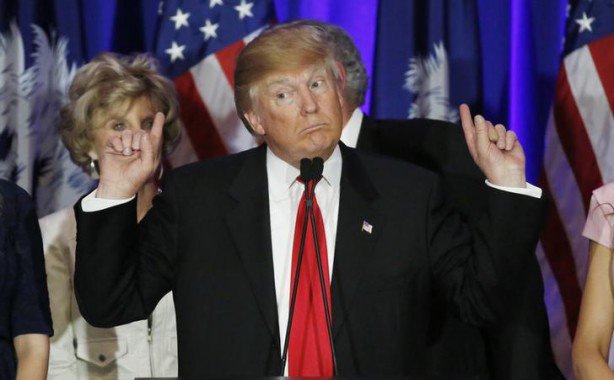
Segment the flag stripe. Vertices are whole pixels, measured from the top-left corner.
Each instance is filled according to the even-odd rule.
[[[226,155],[227,151],[214,126],[211,118],[205,105],[202,100],[194,83],[191,71],[187,71],[175,79],[174,82],[177,89],[179,101],[181,105],[181,118],[185,126],[186,131],[192,143],[194,150],[200,159],[217,156]]]
[[[223,68],[215,55],[210,55],[204,59],[194,67],[190,69],[196,90],[206,105],[214,125],[228,153],[236,153],[256,146],[256,142],[254,138],[243,125],[238,116],[235,108],[233,91],[228,81]]]
[[[559,286],[553,274],[541,244],[537,245],[536,254],[542,271],[542,275],[544,283],[544,300],[548,310],[548,318],[551,334],[551,341],[556,362],[563,373],[572,373],[571,358],[571,353],[569,349],[571,346],[571,339],[568,328],[566,314],[561,312],[565,307],[563,301],[563,297],[560,291]]]
[[[585,128],[567,79],[567,74],[564,68],[561,68],[557,82],[557,92],[554,107],[554,113],[555,123],[560,140],[573,172],[582,195],[582,199],[585,209],[588,207],[592,190],[601,185],[602,181],[597,162]]]
[[[614,35],[600,39],[589,45],[590,52],[603,87],[610,106],[610,117],[614,111]]]
[[[586,212],[579,189],[565,153],[559,139],[553,117],[551,112],[545,138],[545,143],[548,148],[545,153],[544,162],[545,176],[550,188],[554,203],[561,220],[566,221],[563,225],[566,234],[570,239],[571,254],[575,263],[578,283],[582,286],[585,277],[587,244],[586,239],[580,238],[584,227],[584,216]]]
[[[217,59],[231,88],[234,88],[234,72],[236,65],[236,60],[240,52],[245,46],[244,42],[241,40],[216,53]]]
[[[573,337],[575,333],[581,297],[581,290],[577,280],[576,270],[570,244],[555,205],[551,204],[547,211],[547,217],[548,223],[545,224],[541,241],[544,251],[561,292],[570,336]],[[544,173],[542,173],[542,180],[540,184],[544,191],[549,192],[550,188]]]
[[[603,184],[601,177],[614,179],[614,149],[608,149],[614,132],[614,120],[611,112],[595,112],[595,108],[603,111],[610,110],[606,95],[598,74],[588,46],[584,46],[570,54],[564,59],[564,64],[570,89],[573,94],[573,99],[582,122],[575,126],[581,129],[583,125],[590,140],[590,145],[595,153],[598,172],[591,175],[599,174],[599,181],[590,185],[596,185],[591,190]],[[577,179],[582,182],[582,177]]]

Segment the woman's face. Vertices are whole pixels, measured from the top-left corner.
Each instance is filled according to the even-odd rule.
[[[129,130],[135,132],[141,129],[148,132],[152,126],[156,110],[147,97],[143,96],[135,99],[130,99],[108,111],[100,111],[95,113],[93,119],[93,147],[90,155],[93,159],[97,159],[102,153],[110,138],[114,135],[121,136],[122,131]],[[162,149],[162,143],[159,148]]]

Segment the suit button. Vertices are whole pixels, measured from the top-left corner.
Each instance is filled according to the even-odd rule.
[[[106,356],[103,354],[99,354],[98,358],[100,362],[105,362],[106,360]]]

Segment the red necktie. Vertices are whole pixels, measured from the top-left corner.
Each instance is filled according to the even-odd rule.
[[[314,237],[312,231],[311,221],[308,216],[305,241],[293,319],[290,333],[289,348],[289,376],[333,376],[333,368],[331,350],[326,321],[326,317],[317,265]],[[326,296],[328,300],[328,305],[331,305],[330,284],[325,231],[321,212],[315,198],[314,181],[309,181],[308,185],[310,193],[313,194],[313,207],[323,271]],[[294,285],[296,265],[298,260],[302,230],[307,210],[305,194],[303,192],[297,215],[293,247],[291,284]]]

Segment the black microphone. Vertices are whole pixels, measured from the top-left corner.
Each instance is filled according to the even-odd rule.
[[[316,157],[312,160],[305,158],[300,161],[300,175],[305,187],[305,192],[307,212],[303,221],[303,228],[301,232],[301,237],[298,260],[296,266],[294,283],[291,298],[288,323],[287,325],[282,360],[281,376],[285,375],[285,370],[291,327],[293,318],[301,266],[305,241],[307,222],[309,216],[312,226],[312,232],[314,237],[317,263],[322,297],[326,316],[326,320],[333,365],[333,375],[337,375],[337,364],[335,351],[333,343],[332,324],[330,313],[330,309],[326,295],[324,277],[317,233],[317,229],[315,223],[315,215],[313,209],[313,198],[316,185],[322,177],[323,167],[323,159],[320,157]],[[314,180],[314,184],[310,190],[309,182]]]

